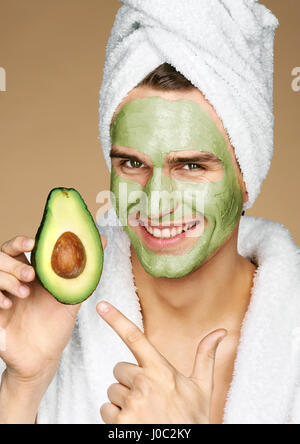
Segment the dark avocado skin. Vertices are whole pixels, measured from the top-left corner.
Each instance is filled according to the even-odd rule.
[[[48,195],[47,198],[41,223],[40,224],[35,237],[35,243],[34,248],[31,253],[31,264],[36,272],[36,277],[39,282],[43,287],[47,291],[59,302],[64,305],[77,305],[82,303],[85,301],[93,294],[94,290],[89,293],[86,297],[79,302],[65,302],[57,298],[52,294],[50,289],[45,286],[42,281],[37,270],[36,252],[38,247],[41,235],[43,231],[48,214],[49,210],[49,203],[51,199],[53,193],[57,191],[66,192],[74,192],[78,194],[81,199],[83,207],[94,223],[93,218],[84,200],[78,191],[75,188],[57,187],[51,190]],[[103,251],[102,243],[100,234],[98,233],[101,245]],[[100,280],[101,274],[97,283],[98,284]]]
[[[48,195],[45,206],[43,214],[43,217],[35,237],[35,244],[31,254],[31,263],[35,270],[36,268],[36,251],[37,247],[44,224],[45,223],[48,211],[48,206],[52,193],[56,190],[62,190],[60,191],[67,190],[74,190],[72,189],[68,189],[61,187],[57,188],[52,189]],[[41,285],[43,285],[41,281],[39,279],[38,274],[37,276],[38,280],[40,281]]]

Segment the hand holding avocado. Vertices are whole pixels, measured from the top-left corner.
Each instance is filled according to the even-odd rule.
[[[43,267],[39,256],[47,255],[48,237],[57,243],[53,236],[58,227],[54,212],[48,207],[49,220],[44,220],[43,228],[48,223],[53,223],[53,231],[40,229],[36,244],[33,239],[19,236],[3,244],[0,251],[0,358],[5,362],[7,367],[2,378],[0,397],[0,423],[10,422],[15,423],[34,422],[40,402],[48,386],[56,373],[60,357],[70,338],[74,327],[76,317],[80,308],[79,304],[92,293],[100,278],[102,267],[103,251],[99,234],[98,239],[94,230],[84,232],[86,220],[82,219],[82,236],[79,232],[84,248],[84,266],[81,270],[85,270],[90,260],[89,252],[94,246],[93,242],[95,238],[96,248],[101,247],[99,254],[101,261],[96,262],[99,269],[93,281],[88,273],[85,284],[80,287],[78,292],[72,290],[72,276],[57,279],[65,280],[65,285],[53,283],[53,291],[55,298],[45,288],[37,277],[34,269],[27,261],[24,252],[35,250],[35,263],[41,278]],[[59,246],[56,250],[56,266],[66,272],[64,268],[65,261],[59,258]],[[67,247],[61,249],[67,258],[69,249],[68,241],[74,249],[74,242],[71,235],[71,242],[67,235]],[[72,217],[70,221],[65,223],[66,232],[72,233]],[[70,215],[70,207],[66,206],[67,210],[65,216]],[[65,305],[59,302],[56,298],[64,302],[74,305]],[[104,246],[107,240],[101,238]],[[46,279],[43,283],[51,282]],[[67,292],[70,284],[71,291]],[[14,402],[10,401],[17,396]],[[45,243],[41,244],[41,238]],[[78,279],[79,274],[74,280]]]

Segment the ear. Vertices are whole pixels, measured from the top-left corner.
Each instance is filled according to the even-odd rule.
[[[245,181],[244,180],[241,168],[238,161],[236,159],[236,161],[238,168],[238,181],[242,191],[243,197],[243,202],[245,205],[248,201],[249,199],[249,197]]]
[[[243,179],[242,178],[242,183],[241,187],[243,195],[243,201],[245,205],[248,202],[249,198],[248,192],[246,186],[246,185]]]

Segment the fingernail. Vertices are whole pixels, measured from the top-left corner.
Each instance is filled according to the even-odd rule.
[[[29,294],[29,289],[27,287],[23,286],[21,286],[19,290],[20,294],[25,297],[26,296]]]
[[[107,313],[110,309],[110,308],[109,304],[105,303],[106,302],[101,302],[100,304],[99,302],[98,308],[99,312],[103,313]]]
[[[27,239],[24,243],[26,249],[30,250],[33,249],[35,241],[32,239]]]
[[[26,279],[30,278],[31,274],[31,270],[27,268],[26,268],[22,270],[22,279]]]

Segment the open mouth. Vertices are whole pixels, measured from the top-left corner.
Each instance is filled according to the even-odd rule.
[[[132,213],[128,219],[129,226],[132,228],[141,239],[143,244],[148,248],[160,254],[168,255],[169,254],[177,254],[179,246],[181,255],[187,248],[187,252],[200,236],[202,236],[205,229],[206,223],[205,219],[203,215],[190,215],[188,220],[186,216],[182,220],[159,222],[153,222],[147,217],[143,217],[140,213],[136,214]],[[191,238],[189,242],[187,240]]]
[[[185,224],[177,225],[172,225],[168,227],[162,225],[153,227],[153,226],[144,223],[143,221],[139,221],[141,225],[147,233],[156,239],[160,240],[165,239],[175,239],[184,235],[188,234],[197,227],[201,222],[197,220],[198,221],[193,221]]]

